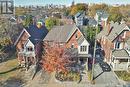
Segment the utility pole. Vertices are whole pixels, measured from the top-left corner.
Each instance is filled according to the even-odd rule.
[[[95,25],[96,28],[95,37],[94,50],[93,55],[92,68],[91,81],[95,80],[94,79],[94,69],[95,61],[96,49],[97,42],[96,39],[98,28],[98,22],[96,27]]]

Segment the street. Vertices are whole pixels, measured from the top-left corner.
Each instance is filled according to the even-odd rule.
[[[113,71],[107,72],[103,72],[101,66],[100,68],[99,64],[95,64],[94,73],[94,77],[96,84],[104,84],[114,86],[120,85],[120,83],[118,79],[118,77],[117,79]]]

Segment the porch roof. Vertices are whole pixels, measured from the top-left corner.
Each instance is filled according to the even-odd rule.
[[[115,50],[112,52],[112,56],[119,59],[130,59],[130,57],[128,53],[125,49],[121,49],[119,50]]]

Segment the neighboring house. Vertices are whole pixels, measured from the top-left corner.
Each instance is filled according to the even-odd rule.
[[[87,25],[90,26],[95,27],[97,24],[97,22],[94,18],[88,17],[86,20]]]
[[[109,14],[105,11],[101,10],[97,10],[96,13],[95,18],[94,16],[95,19],[98,23],[99,24],[103,27],[105,27],[107,24],[107,20],[109,16]]]
[[[125,43],[125,39],[129,38],[127,37],[130,36],[130,32],[129,34],[130,30],[129,28],[125,23],[121,24],[112,22],[106,26],[97,36],[97,40],[100,44],[104,51],[105,60],[104,58],[104,60],[108,62],[112,61],[111,60],[112,50],[119,49],[124,49],[126,41]]]
[[[48,31],[45,27],[44,25],[40,28],[39,28],[35,25],[31,25],[25,29],[23,29],[21,33],[17,39],[15,43],[15,45],[16,47],[18,60],[20,65],[23,65],[27,67],[32,64],[36,64],[39,59],[40,61],[40,57],[39,53],[40,55],[40,50],[42,50],[41,47],[42,41],[46,35],[47,35]]]
[[[130,56],[128,52],[124,49],[120,49],[112,51],[112,56],[110,65],[111,65],[113,70],[115,71],[128,70],[130,69]]]
[[[26,17],[25,15],[22,15],[17,17],[17,22],[18,24],[23,23]]]
[[[75,16],[75,22],[77,26],[81,26],[84,25],[85,13],[86,12],[81,11],[83,12],[78,12]]]
[[[61,25],[65,24],[69,25],[70,24],[74,24],[74,21],[70,18],[63,18],[58,20],[61,22],[59,23],[63,23]]]
[[[84,38],[84,36],[81,32],[80,30],[76,25],[72,24],[73,25],[69,25],[57,26],[51,29],[51,30],[44,39],[44,42],[49,42],[47,43],[52,44],[52,42],[58,43],[61,45],[59,46],[64,46],[68,49],[70,50],[71,48],[71,51],[76,53],[77,54],[76,59],[80,59],[79,60],[80,63],[84,63],[84,64],[88,65],[88,58],[90,57],[89,52],[89,45],[88,41]]]

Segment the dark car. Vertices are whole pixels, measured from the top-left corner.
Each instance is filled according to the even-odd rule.
[[[108,72],[112,70],[111,69],[109,65],[105,62],[101,62],[100,64],[99,62],[100,66],[104,72]]]

